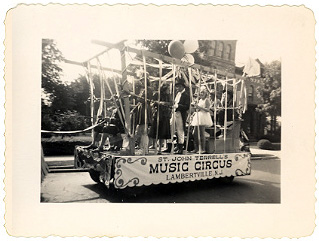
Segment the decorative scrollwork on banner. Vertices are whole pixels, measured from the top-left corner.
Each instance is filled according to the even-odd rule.
[[[146,165],[147,161],[147,158],[143,157],[139,157],[141,158],[136,158],[138,159],[133,160],[130,158],[126,161],[130,164],[140,161],[142,165]]]
[[[238,161],[240,157],[242,158],[244,157],[240,154],[236,154],[235,157],[235,161]]]
[[[239,158],[249,158],[250,156],[250,154],[244,153],[240,154],[236,154],[235,157],[235,161],[239,161]]]
[[[146,157],[142,157],[134,159],[133,159],[129,157],[130,158],[125,159],[127,158],[121,158],[117,159],[116,163],[116,167],[119,168],[121,168],[121,164],[125,164],[127,162],[129,164],[130,164],[140,161],[142,165],[146,165],[147,161],[147,158]]]
[[[135,177],[127,181],[124,180],[122,176],[123,172],[121,169],[123,164],[132,164],[140,161],[141,165],[146,165],[147,161],[147,159],[146,157],[134,158],[129,157],[127,158],[120,158],[116,160],[116,164],[115,179],[114,183],[116,187],[120,188],[124,188],[129,185],[131,186],[135,186],[139,184],[140,181],[139,178]]]
[[[121,168],[121,161],[123,164],[126,163],[127,159],[125,158],[120,158],[116,160],[116,166],[117,168]],[[128,159],[130,159],[129,157]]]
[[[122,174],[122,170],[121,169],[117,169],[116,172],[116,176],[117,176],[114,182],[115,186],[119,188],[124,188],[130,184],[130,183],[134,184],[131,186],[135,186],[138,185],[139,181],[139,178],[135,177],[129,180],[128,180],[125,184],[124,179],[121,178]]]
[[[244,176],[245,174],[241,169],[237,169],[235,172],[237,176]]]
[[[247,166],[246,170],[246,174],[249,175],[251,174],[251,164],[249,160]]]

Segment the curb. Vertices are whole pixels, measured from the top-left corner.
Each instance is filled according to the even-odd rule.
[[[268,160],[277,159],[281,159],[279,157],[275,156],[272,156],[268,157],[251,157],[251,160]]]
[[[61,167],[61,169],[51,169],[50,168],[49,173],[62,173],[77,172],[87,172],[91,169],[87,168],[83,168],[73,169],[69,169]]]

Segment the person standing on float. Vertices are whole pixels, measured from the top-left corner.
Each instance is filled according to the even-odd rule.
[[[147,131],[149,126],[151,125],[152,117],[152,110],[150,105],[145,106],[145,90],[147,87],[147,100],[149,103],[152,99],[152,96],[153,90],[150,86],[150,81],[148,77],[147,78],[147,86],[145,86],[144,81],[143,82],[144,77],[140,80],[141,86],[141,87],[139,95],[134,97],[138,100],[137,106],[136,119],[135,123],[137,124],[136,130],[135,137],[138,143],[138,147],[145,150],[145,154],[148,154],[149,150],[148,151],[149,145],[149,140]],[[145,117],[145,107],[147,110],[147,117]],[[145,129],[145,125],[147,126]]]
[[[163,84],[161,88],[160,87],[160,101],[155,104],[154,103],[155,111],[153,117],[153,121],[150,130],[149,137],[153,138],[154,140],[159,139],[158,153],[156,154],[161,154],[161,147],[164,141],[165,140],[169,140],[171,137],[171,131],[170,120],[171,114],[172,98],[169,92],[169,87],[167,84]],[[158,95],[159,93],[156,93],[154,99],[158,99]],[[157,115],[159,115],[159,119],[157,123],[157,120]]]
[[[176,94],[173,108],[172,112],[175,111],[175,117],[176,118],[171,118],[171,121],[172,125],[175,125],[175,129],[177,133],[177,141],[178,141],[176,154],[183,154],[183,150],[185,137],[185,131],[187,115],[190,105],[190,97],[187,91],[185,91],[185,84],[183,80],[179,79],[177,79],[175,84]],[[168,143],[168,148],[167,152],[169,152],[172,147],[172,143]],[[175,120],[175,123],[173,123],[173,119]]]
[[[194,152],[205,154],[206,152],[206,146],[205,148],[206,141],[205,132],[205,128],[208,127],[212,126],[213,124],[209,110],[211,103],[208,97],[208,93],[206,87],[202,86],[199,94],[200,98],[198,101],[198,103],[194,104],[195,109],[197,109],[197,110],[194,115],[190,126],[194,126],[194,140],[195,148]]]

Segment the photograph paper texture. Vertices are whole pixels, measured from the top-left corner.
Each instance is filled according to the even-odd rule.
[[[6,20],[6,50],[5,54],[6,70],[6,181],[6,228],[11,235],[23,237],[56,235],[61,236],[87,236],[91,237],[104,236],[112,237],[116,236],[195,237],[203,236],[220,237],[258,237],[262,238],[299,237],[310,235],[313,231],[315,217],[314,206],[315,202],[314,121],[315,54],[314,19],[312,12],[304,7],[267,7],[213,6],[209,5],[193,6],[141,6],[119,5],[111,6],[63,5],[32,6],[20,5],[8,12]],[[200,40],[223,41],[236,40],[236,64],[243,62],[247,68],[247,60],[251,60],[252,68],[256,59],[267,64],[276,59],[281,62],[281,150],[278,180],[280,193],[278,200],[272,203],[260,201],[225,201],[215,202],[199,201],[194,203],[187,201],[178,204],[173,202],[147,203],[140,201],[98,203],[103,201],[81,202],[77,199],[72,201],[72,190],[66,189],[58,190],[59,186],[53,186],[49,202],[43,202],[43,185],[50,177],[50,172],[44,177],[40,175],[43,170],[41,142],[42,110],[41,112],[43,60],[42,45],[46,39],[54,39],[65,56],[81,63],[105,49],[91,42],[97,40],[115,43],[128,39],[139,40]],[[65,71],[63,77],[65,81],[77,79],[80,74],[84,75],[83,70]],[[58,182],[68,181],[71,174],[65,171]],[[81,173],[78,185],[85,186],[82,177],[87,178],[88,173]],[[256,160],[252,162],[251,173],[258,164]],[[105,194],[99,192],[107,189],[97,189],[102,201]],[[61,201],[57,201],[59,194],[67,198]],[[112,63],[111,70],[117,69],[116,63]],[[220,51],[220,59],[227,52],[225,47],[225,52]],[[214,183],[215,192],[218,197],[218,189]],[[178,57],[175,53],[170,52],[171,57]],[[257,182],[261,189],[265,183]],[[195,194],[189,187],[190,196]],[[119,56],[110,54],[111,59]],[[216,53],[221,49],[217,44]],[[278,183],[272,184],[268,184],[278,187]],[[152,191],[158,186],[151,186]]]

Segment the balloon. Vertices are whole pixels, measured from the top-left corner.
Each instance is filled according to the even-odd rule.
[[[180,60],[186,62],[190,65],[192,65],[196,62],[195,61],[194,57],[190,54],[185,54],[185,56]]]
[[[170,55],[174,58],[180,59],[185,55],[185,51],[184,46],[180,41],[176,40],[177,41],[171,41],[168,47],[168,51]]]
[[[184,44],[185,52],[188,53],[193,53],[198,49],[199,45],[197,40],[185,40]]]

